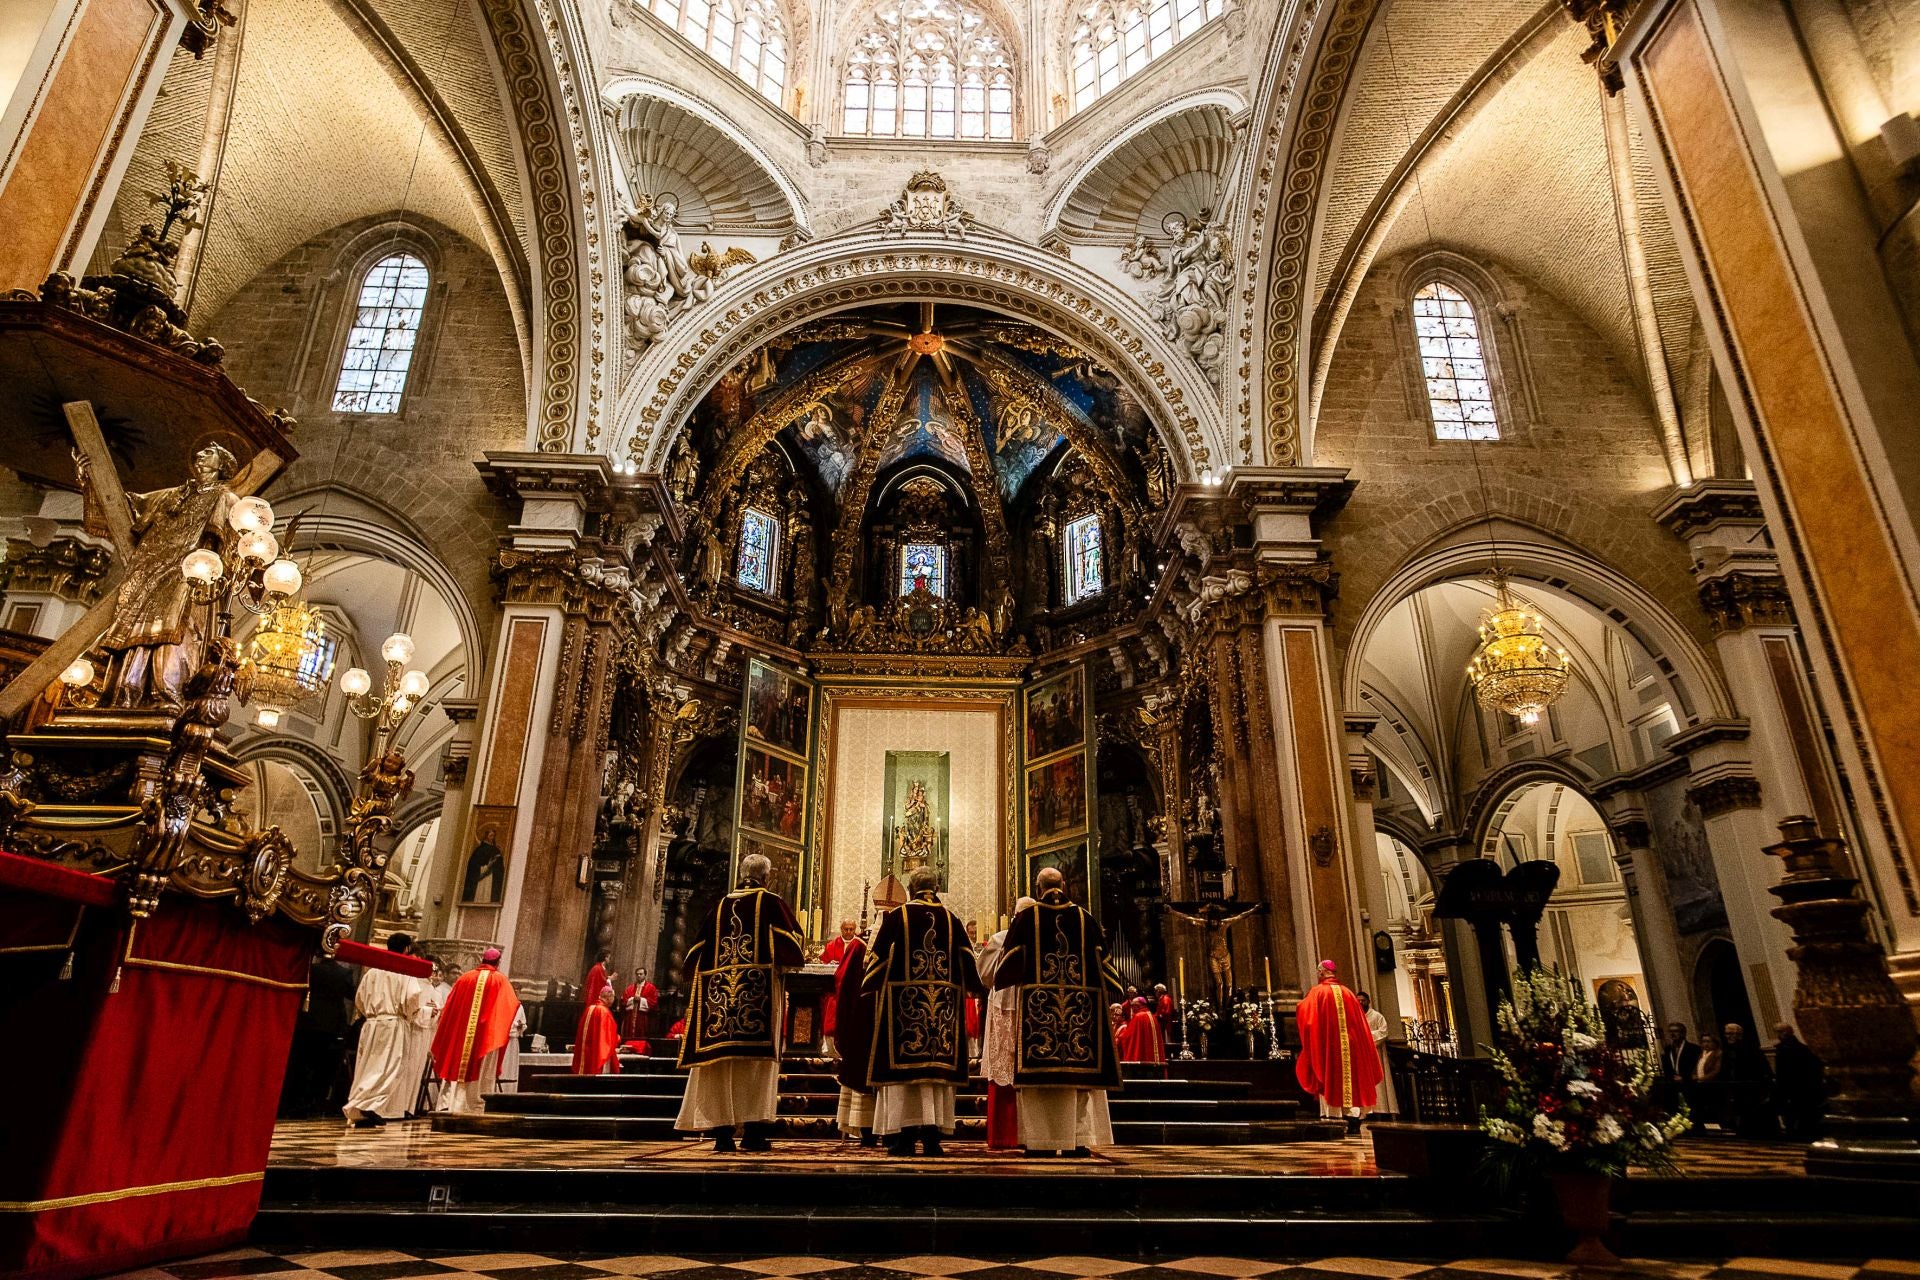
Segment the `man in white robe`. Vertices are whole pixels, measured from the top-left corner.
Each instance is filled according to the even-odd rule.
[[[416,1065],[414,1042],[425,1022],[426,983],[420,978],[381,969],[368,969],[356,991],[355,1010],[362,1023],[354,1078],[343,1111],[354,1127],[375,1127],[405,1116],[412,1108],[420,1086],[423,1063]],[[404,955],[411,951],[411,937],[396,933],[387,938],[388,950]]]
[[[451,989],[440,981],[440,966],[436,963],[430,985],[424,985],[421,1018],[409,1027],[407,1072],[415,1083],[415,1092],[408,1099],[408,1114],[424,1113],[432,1109],[431,1103],[421,1101],[432,1042],[446,993]]]
[[[1380,1061],[1381,1075],[1373,1113],[1392,1115],[1397,1114],[1397,1102],[1386,1047],[1390,1034],[1389,1024],[1384,1014],[1373,1007],[1369,993],[1362,991],[1356,993],[1359,1001],[1366,1014],[1367,1023]]]

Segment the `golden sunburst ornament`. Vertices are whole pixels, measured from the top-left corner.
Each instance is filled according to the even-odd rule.
[[[1511,594],[1504,574],[1492,577],[1496,595],[1495,607],[1484,615],[1479,627],[1480,646],[1466,670],[1481,706],[1509,714],[1528,726],[1537,724],[1542,711],[1556,702],[1565,692],[1570,678],[1570,655],[1546,639],[1544,619],[1517,603]]]

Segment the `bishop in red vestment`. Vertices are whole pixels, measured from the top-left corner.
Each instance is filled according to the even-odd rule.
[[[1360,1116],[1373,1105],[1380,1078],[1380,1062],[1365,1013],[1354,993],[1338,982],[1336,965],[1330,960],[1321,961],[1319,983],[1301,1001],[1295,1014],[1302,1045],[1296,1061],[1296,1077],[1303,1088],[1321,1100],[1323,1115],[1344,1115],[1351,1133],[1358,1133]]]
[[[507,1045],[522,1005],[510,981],[497,969],[502,957],[498,948],[488,948],[477,968],[462,975],[455,984],[442,1011],[431,1050],[439,1078],[457,1084],[452,1110],[479,1110],[484,1080],[499,1077],[502,1051]]]
[[[620,1070],[618,1059],[619,1033],[612,1011],[613,991],[610,986],[603,986],[595,1003],[586,1007],[579,1025],[574,1045],[571,1072],[581,1075],[618,1074]]]
[[[600,991],[611,985],[607,963],[610,958],[610,953],[601,950],[586,976],[583,994],[583,1000],[589,1009],[597,1003]]]
[[[854,951],[864,951],[866,944],[859,938],[855,922],[843,919],[839,927],[839,934],[828,942],[820,953],[819,963],[840,966],[847,955]],[[833,989],[822,1000],[822,1036],[835,1038],[838,1043],[837,1021],[838,981]]]
[[[1144,997],[1136,997],[1130,1002],[1128,1019],[1121,1027],[1117,1037],[1120,1060],[1125,1063],[1165,1064],[1165,1056],[1159,1023]]]

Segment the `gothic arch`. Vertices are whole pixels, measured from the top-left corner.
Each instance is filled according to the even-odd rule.
[[[1499,805],[1516,792],[1544,783],[1560,785],[1576,793],[1599,812],[1591,792],[1592,780],[1564,761],[1552,758],[1529,758],[1504,765],[1485,777],[1463,806],[1459,832],[1463,846],[1475,850],[1481,849]]]
[[[640,471],[663,471],[675,437],[703,396],[732,368],[763,343],[805,321],[856,306],[896,300],[950,300],[1023,318],[1084,348],[1124,381],[1160,429],[1183,481],[1224,465],[1229,456],[1220,407],[1199,366],[1164,337],[1139,304],[1087,269],[996,232],[976,229],[964,243],[919,236],[903,241],[866,229],[797,247],[766,266],[729,279],[702,305],[678,319],[666,340],[652,345],[637,363],[617,406],[614,455]]]

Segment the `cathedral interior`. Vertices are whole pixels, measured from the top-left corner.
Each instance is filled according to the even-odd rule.
[[[1910,0],[209,0],[8,0],[0,24],[0,710],[0,965],[47,1109],[0,1180],[0,1271],[103,1275],[268,1235],[437,1245],[317,1181],[334,1139],[286,1118],[322,963],[363,962],[399,934],[448,981],[496,950],[524,1010],[522,1080],[565,1067],[596,959],[649,996],[631,1079],[665,1078],[698,930],[757,854],[798,922],[815,984],[791,981],[788,1042],[827,1061],[824,949],[848,923],[867,938],[925,870],[976,942],[1002,931],[1049,869],[1097,919],[1124,982],[1170,995],[1163,1103],[1133,1102],[1116,1151],[1187,1142],[1209,1159],[1290,1161],[1323,1140],[1292,1090],[1293,1014],[1328,962],[1384,1016],[1399,1119],[1325,1167],[1440,1168],[1443,1131],[1473,1131],[1513,983],[1544,968],[1601,1011],[1610,1041],[1797,1035],[1825,1061],[1826,1127],[1755,1142],[1744,1119],[1713,1126],[1727,1160],[1668,1221],[1643,1190],[1615,1231],[1639,1252],[1723,1248],[1684,1215],[1747,1212],[1769,1247],[1810,1257],[1920,1248],[1920,1219],[1892,1188],[1920,1176],[1920,448],[1920,5]],[[551,1111],[492,1098],[481,1119],[417,1119],[426,1164],[553,1169],[542,1144],[670,1142],[663,1111],[592,1109],[590,1091]],[[104,1137],[162,1113],[184,1131],[226,1114],[233,1141],[182,1162],[139,1143],[103,1164]],[[1472,1239],[1483,1204],[1426,1203],[1428,1255]],[[1789,1176],[1809,1234],[1776,1230]],[[182,1061],[129,1067],[129,1042]],[[61,1216],[135,1204],[109,1225]],[[358,1204],[303,1220],[296,1202]]]

